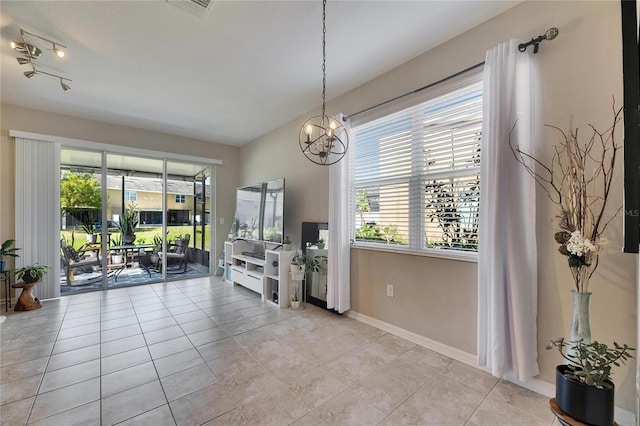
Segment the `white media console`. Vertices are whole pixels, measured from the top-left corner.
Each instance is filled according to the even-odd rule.
[[[283,308],[289,307],[290,262],[294,252],[279,250],[265,250],[263,259],[250,256],[242,253],[250,253],[254,243],[242,240],[231,242],[225,242],[224,248],[225,258],[225,281],[240,285],[260,294],[264,300]]]

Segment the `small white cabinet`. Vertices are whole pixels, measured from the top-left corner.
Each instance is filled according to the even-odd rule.
[[[225,242],[225,281],[243,286],[261,295],[262,299],[286,309],[289,305],[289,265],[294,252],[278,250],[265,250],[264,259],[248,256],[244,253],[250,252],[253,243],[240,240],[233,242]]]

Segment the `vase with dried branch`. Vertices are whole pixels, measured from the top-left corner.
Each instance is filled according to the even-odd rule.
[[[589,289],[589,282],[598,266],[600,250],[604,242],[602,235],[608,226],[621,210],[622,206],[613,211],[608,209],[617,155],[620,148],[615,139],[617,126],[620,122],[622,109],[617,109],[614,101],[612,106],[613,124],[603,132],[590,123],[586,136],[571,125],[568,131],[552,125],[545,126],[559,132],[561,141],[554,146],[553,153],[550,161],[545,161],[510,144],[516,159],[532,177],[546,192],[550,200],[559,208],[558,221],[559,231],[553,236],[559,245],[558,251],[567,258],[574,284],[573,298],[574,310],[570,341],[583,340],[586,344],[591,342],[588,317]]]

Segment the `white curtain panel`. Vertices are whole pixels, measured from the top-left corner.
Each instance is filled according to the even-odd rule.
[[[42,283],[35,287],[34,294],[41,299],[60,297],[60,207],[59,203],[60,191],[60,147],[58,143],[47,142],[21,138],[15,138],[15,246],[21,248],[16,263],[17,267],[35,264],[46,265],[52,268],[45,276]]]
[[[350,159],[350,149],[344,158],[334,165],[329,166],[329,242],[327,288],[327,308],[342,313],[350,309],[350,243],[349,228],[350,218],[349,195]],[[344,123],[348,134],[351,134],[348,121]],[[340,114],[334,118],[341,121],[344,117]]]
[[[518,52],[519,41],[512,40],[487,52],[484,70],[483,97],[483,118],[478,273],[478,362],[498,378],[507,375],[526,381],[538,374],[536,317],[537,313],[537,256],[535,230],[535,184],[515,158],[509,145],[509,133],[513,145],[532,153],[536,134],[535,79],[532,58],[526,53]]]

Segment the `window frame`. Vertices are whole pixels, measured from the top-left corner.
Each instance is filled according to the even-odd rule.
[[[440,258],[462,261],[478,262],[478,251],[473,251],[456,249],[427,247],[424,236],[428,219],[424,213],[427,197],[423,194],[424,178],[430,180],[441,174],[441,178],[452,177],[461,177],[471,176],[469,169],[461,170],[455,168],[429,174],[423,172],[424,161],[418,160],[419,156],[412,154],[411,163],[411,173],[409,177],[393,179],[387,178],[378,179],[380,183],[387,184],[391,181],[398,182],[408,182],[409,204],[419,203],[421,209],[409,208],[407,224],[409,228],[409,240],[407,245],[386,244],[382,242],[356,240],[356,194],[359,189],[377,185],[374,179],[359,183],[355,181],[355,155],[349,155],[350,178],[348,182],[350,206],[349,231],[351,248],[384,252]],[[479,67],[448,80],[434,85],[419,93],[408,97],[376,111],[357,120],[351,120],[352,131],[350,137],[355,142],[355,130],[367,124],[417,106],[472,84],[482,82],[483,67]],[[423,143],[414,143],[412,136],[411,151],[422,150]],[[413,124],[418,111],[414,111],[411,120],[411,133],[415,132]],[[480,162],[476,167],[470,168],[480,174]],[[419,130],[423,129],[422,125]]]
[[[124,193],[124,201],[127,202],[137,202],[137,191],[135,190],[125,190]],[[133,193],[133,199],[131,196]]]
[[[186,195],[184,194],[175,194],[175,198],[174,199],[176,204],[186,204]]]

